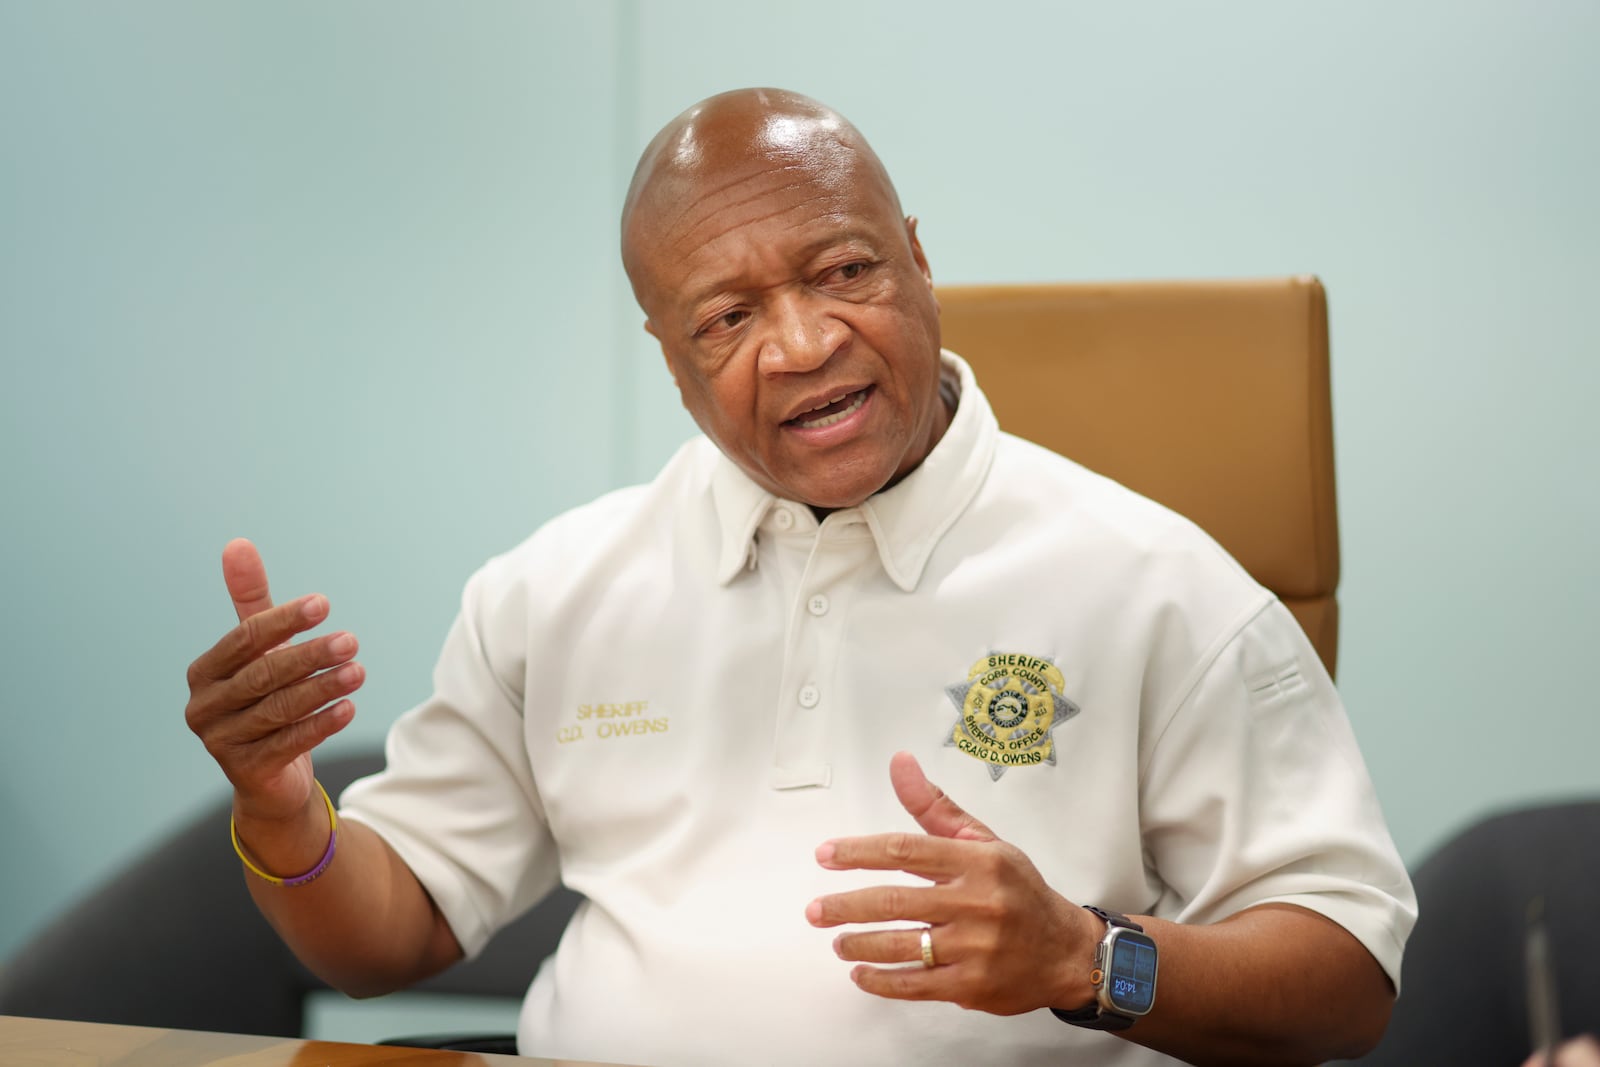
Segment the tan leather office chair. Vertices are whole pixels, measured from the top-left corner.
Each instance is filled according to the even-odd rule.
[[[972,365],[1004,429],[1055,450],[1182,513],[1211,534],[1294,612],[1332,675],[1337,654],[1339,553],[1333,461],[1326,302],[1323,286],[1312,276],[1249,281],[1145,282],[939,288],[944,342]]]

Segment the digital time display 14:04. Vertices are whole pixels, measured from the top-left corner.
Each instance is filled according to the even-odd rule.
[[[1124,936],[1116,940],[1109,972],[1111,1000],[1118,1008],[1137,1015],[1148,1011],[1153,1001],[1156,955],[1155,948],[1136,939]]]

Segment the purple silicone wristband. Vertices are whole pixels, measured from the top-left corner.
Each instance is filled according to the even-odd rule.
[[[292,878],[283,879],[281,883],[282,887],[291,888],[306,884],[321,876],[327,869],[333,858],[336,850],[337,834],[337,825],[330,828],[329,842],[326,851],[316,866],[305,874]]]

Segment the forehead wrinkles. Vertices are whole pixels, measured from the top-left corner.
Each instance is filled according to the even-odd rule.
[[[820,210],[806,212],[807,219],[824,215],[837,216],[845,213],[847,191],[836,181],[819,180],[814,168],[798,165],[791,165],[735,178],[685,197],[681,207],[662,220],[661,236],[669,243],[686,252],[712,242],[744,225],[820,206]]]

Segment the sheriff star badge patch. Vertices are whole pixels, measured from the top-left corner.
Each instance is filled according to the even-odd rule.
[[[965,681],[947,686],[945,691],[958,711],[958,720],[944,743],[986,763],[991,779],[998,780],[1010,767],[1057,763],[1052,729],[1078,713],[1079,708],[1063,695],[1064,679],[1058,667],[1050,660],[1023,654],[991,653],[974,663]]]

